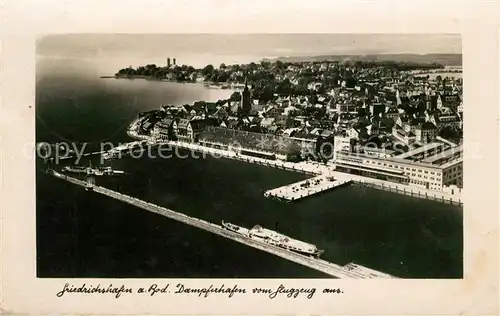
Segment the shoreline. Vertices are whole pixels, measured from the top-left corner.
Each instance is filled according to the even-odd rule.
[[[218,82],[200,81],[202,82],[196,81],[183,81],[173,80],[162,78],[158,78],[150,76],[144,76],[140,75],[128,76],[104,75],[99,77],[99,79],[117,79],[124,80],[122,79],[131,80],[142,80],[163,82],[183,84],[196,85],[202,85],[210,89],[233,90],[241,89],[244,87],[244,83],[236,83]]]

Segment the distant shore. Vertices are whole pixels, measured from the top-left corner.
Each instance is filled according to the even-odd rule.
[[[153,76],[135,75],[106,75],[104,76],[100,76],[101,79],[128,79],[132,80],[135,79],[140,79],[156,81],[164,81],[180,83],[195,83],[197,82],[187,81],[183,81],[171,80],[163,78],[158,78]]]
[[[98,77],[101,79],[124,79],[133,80],[138,79],[154,81],[167,82],[185,84],[203,85],[208,88],[225,89],[237,89],[245,87],[243,83],[222,83],[218,82],[198,81],[181,81],[155,77],[151,76],[135,75],[106,75]]]

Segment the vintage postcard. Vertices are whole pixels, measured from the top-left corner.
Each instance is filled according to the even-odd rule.
[[[424,5],[393,8],[408,15],[400,19],[377,5],[384,22],[368,14],[376,8],[368,3],[329,8],[327,2],[199,1],[146,2],[121,8],[117,2],[52,6],[9,4],[3,10],[8,29],[2,49],[2,314],[13,314],[326,314],[497,314],[498,164],[498,26],[490,11],[498,6],[483,5],[463,11],[436,10],[436,19]],[[39,20],[19,26],[38,7]],[[412,19],[411,8],[421,8]]]

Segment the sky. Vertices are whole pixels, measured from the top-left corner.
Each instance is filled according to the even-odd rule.
[[[195,66],[202,66],[209,62],[215,64],[223,61],[227,64],[257,61],[263,58],[268,58],[286,56],[309,56],[320,55],[410,53],[422,54],[429,53],[461,53],[461,37],[457,34],[411,34],[407,35],[399,34],[71,34],[45,36],[37,41],[37,57],[75,58],[107,58],[130,59],[131,63],[149,60],[153,63],[160,61],[164,61],[167,57],[176,58],[178,64],[187,64]]]

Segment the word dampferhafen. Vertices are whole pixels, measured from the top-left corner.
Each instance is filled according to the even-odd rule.
[[[177,284],[175,293],[177,294],[181,293],[192,294],[198,294],[199,298],[203,295],[204,298],[208,297],[209,293],[228,293],[230,298],[236,293],[240,293],[245,294],[247,290],[239,288],[236,284],[233,288],[225,287],[223,284],[219,287],[215,287],[211,285],[207,288],[190,288],[186,287],[182,284]]]
[[[87,286],[85,283],[79,287],[75,287],[74,285],[70,285],[66,283],[61,291],[57,293],[57,297],[62,297],[66,293],[84,293],[88,294],[99,293],[104,294],[111,293],[115,294],[115,297],[118,298],[120,297],[122,293],[132,293],[132,288],[127,288],[123,285],[120,287],[115,287],[111,284],[106,288],[104,288],[99,284],[95,287],[91,285]]]

